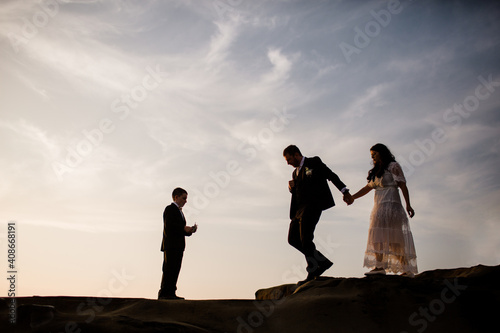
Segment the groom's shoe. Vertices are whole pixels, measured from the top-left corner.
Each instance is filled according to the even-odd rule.
[[[298,282],[297,285],[297,287],[299,287],[311,281],[316,277],[314,276],[310,273],[309,273],[306,279]]]
[[[333,265],[333,263],[329,261],[326,261],[326,262],[319,266],[313,273],[314,278],[321,276],[321,275]]]
[[[316,277],[316,276],[313,272],[309,272],[305,280],[300,281],[297,283],[297,287],[299,287],[315,279]]]
[[[304,284],[308,282],[313,280],[318,277],[331,267],[334,264],[328,260],[321,265],[320,265],[313,271],[308,273],[308,275],[306,279],[298,282],[296,287],[299,287]]]

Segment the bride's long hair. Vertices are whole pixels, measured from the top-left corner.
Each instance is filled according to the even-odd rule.
[[[367,181],[370,181],[376,178],[381,178],[390,163],[396,161],[394,156],[388,148],[388,147],[380,143],[378,143],[370,148],[370,151],[375,151],[379,153],[381,161],[380,163],[375,163],[372,169],[368,173]]]

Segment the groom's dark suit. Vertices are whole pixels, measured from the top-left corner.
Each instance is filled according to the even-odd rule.
[[[290,244],[304,254],[308,265],[307,270],[309,274],[308,278],[313,274],[318,267],[330,267],[332,263],[317,250],[313,241],[314,237],[314,231],[323,210],[333,207],[335,203],[327,182],[329,179],[340,191],[346,187],[339,177],[324,164],[318,156],[311,158],[305,158],[304,162],[298,174],[295,169],[292,175],[294,183],[290,190],[292,194],[290,209],[290,217],[291,221],[289,231],[288,240]]]
[[[163,273],[161,284],[161,288],[159,292],[159,296],[170,296],[175,295],[176,287],[177,282],[182,262],[183,255],[185,247],[185,236],[189,236],[192,234],[187,232],[183,229],[186,225],[185,219],[178,206],[174,202],[172,204],[166,207],[163,214],[164,227],[163,230],[163,237],[161,249],[164,253],[164,260],[162,269]]]

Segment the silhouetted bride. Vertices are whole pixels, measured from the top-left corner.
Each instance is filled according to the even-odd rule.
[[[370,148],[371,157],[374,165],[367,175],[368,184],[351,197],[357,199],[375,189],[374,206],[371,214],[367,245],[364,261],[364,267],[374,268],[365,275],[384,274],[388,271],[395,273],[402,272],[402,275],[413,277],[417,272],[416,255],[413,238],[406,213],[413,217],[414,211],[410,204],[409,193],[401,166],[396,161],[390,150],[384,145],[379,143]],[[398,187],[400,188],[406,203],[406,212],[401,203]]]

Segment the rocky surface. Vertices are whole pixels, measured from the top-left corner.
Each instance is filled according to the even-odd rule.
[[[9,314],[13,299],[9,298],[0,299],[0,332],[104,332],[108,333],[119,332],[237,332],[241,333],[264,332],[402,332],[496,332],[498,306],[500,299],[500,266],[487,266],[479,265],[474,267],[428,271],[411,278],[396,276],[375,276],[363,278],[338,278],[322,277],[298,288],[294,285],[285,285],[263,289],[256,292],[256,300],[188,300],[182,301],[118,298],[103,299],[80,297],[25,297],[15,299],[16,326],[9,323]]]

